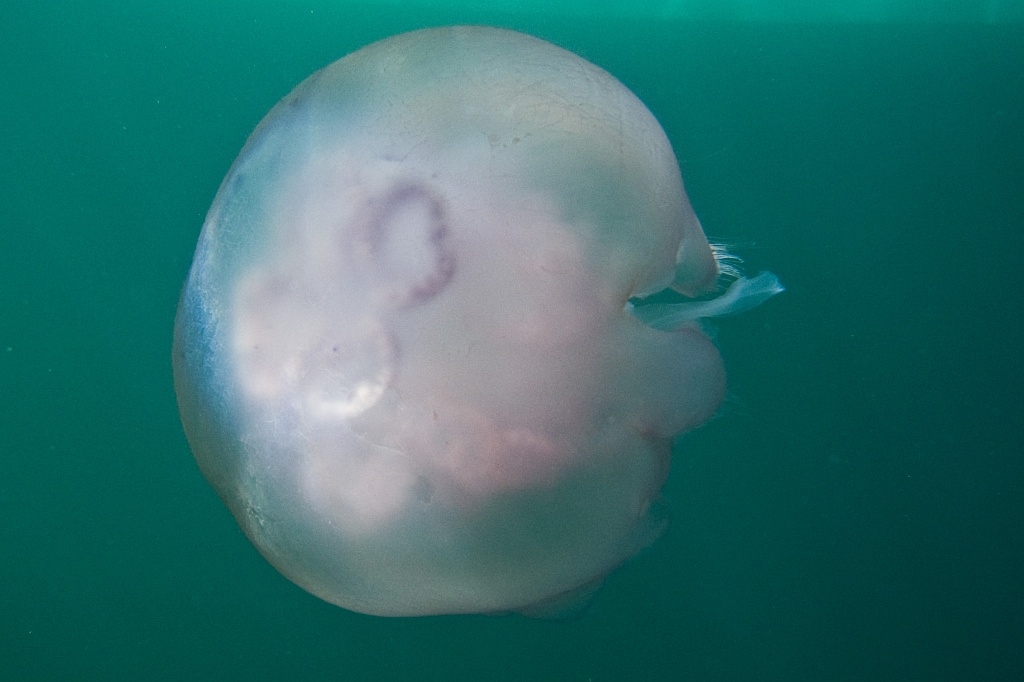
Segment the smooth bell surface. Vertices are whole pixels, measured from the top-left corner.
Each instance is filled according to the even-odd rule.
[[[356,611],[390,616],[507,611],[538,612],[592,591],[607,573],[655,539],[665,523],[656,503],[668,469],[672,438],[713,416],[725,394],[720,355],[694,321],[670,331],[649,327],[628,312],[627,300],[671,288],[691,297],[715,288],[717,264],[684,192],[675,156],[657,120],[631,92],[605,71],[547,42],[515,32],[476,26],[419,30],[375,43],[315,73],[278,104],[262,121],[227,174],[206,220],[177,312],[173,356],[175,383],[183,425],[198,463],[252,542],[283,574],[318,597]]]

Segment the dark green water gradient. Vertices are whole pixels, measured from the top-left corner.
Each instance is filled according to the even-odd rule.
[[[20,4],[0,22],[0,179],[0,676],[5,679],[598,680],[690,679],[783,680],[1024,679],[1024,462],[1020,270],[1024,225],[1024,35],[1020,27],[969,25],[796,25],[597,22],[463,13],[379,13],[284,2],[275,8],[213,3],[101,5]],[[353,614],[318,601],[282,578],[249,545],[193,463],[176,417],[169,358],[174,307],[208,203],[246,136],[274,102],[315,69],[374,39],[423,25],[482,20],[536,33],[604,66],[637,92],[661,119],[677,150],[690,196],[710,236],[735,245],[753,270],[772,269],[788,291],[754,311],[719,322],[717,339],[729,368],[731,396],[720,417],[681,440],[666,491],[674,521],[661,542],[613,575],[585,617],[566,624],[484,617],[382,619]]]

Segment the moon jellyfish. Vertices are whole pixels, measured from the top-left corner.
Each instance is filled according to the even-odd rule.
[[[183,426],[198,464],[253,544],[283,575],[324,600],[358,612],[390,616],[465,613],[554,614],[584,602],[611,570],[655,540],[666,522],[658,494],[667,476],[672,438],[712,417],[724,398],[725,378],[719,354],[701,328],[701,318],[745,310],[782,289],[771,274],[739,278],[717,299],[723,273],[684,192],[677,161],[658,122],[637,97],[607,72],[552,44],[512,31],[465,25],[416,31],[371,44],[310,76],[271,110],[253,133],[220,187],[203,227],[176,315],[173,356],[174,380]]]

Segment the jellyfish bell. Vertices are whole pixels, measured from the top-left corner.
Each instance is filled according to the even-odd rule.
[[[717,299],[718,264],[685,195],[673,149],[650,111],[607,72],[547,42],[510,30],[462,26],[415,31],[372,44],[310,76],[266,115],[229,171],[207,216],[177,311],[173,353],[174,379],[182,421],[196,460],[254,545],[284,576],[329,602],[360,612],[392,616],[516,611],[546,616],[581,604],[610,571],[656,538],[664,524],[657,499],[667,474],[672,438],[712,417],[725,395],[720,355],[700,328],[699,319],[749,308],[781,289],[772,275],[738,280]],[[678,303],[646,302],[646,297],[667,289],[704,300]]]

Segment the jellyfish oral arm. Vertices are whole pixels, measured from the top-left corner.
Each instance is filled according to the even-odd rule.
[[[777,278],[772,272],[763,272],[753,277],[741,277],[733,282],[724,293],[715,298],[707,300],[660,304],[659,303],[645,304],[641,298],[638,305],[631,301],[626,304],[627,311],[646,325],[660,330],[671,331],[702,318],[726,316],[740,313],[756,307],[785,289]]]

